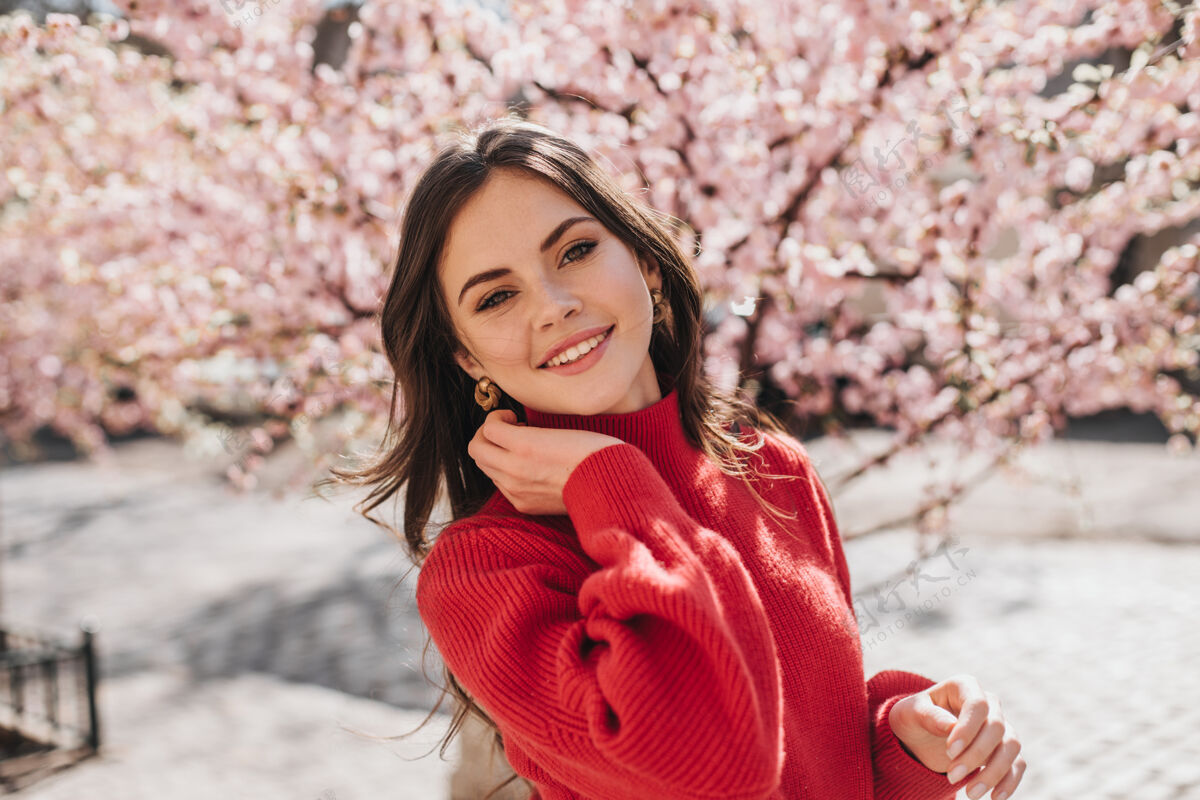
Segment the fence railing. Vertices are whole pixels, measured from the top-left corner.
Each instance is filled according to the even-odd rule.
[[[34,781],[39,777],[97,752],[101,744],[96,699],[98,676],[95,646],[95,626],[85,621],[81,625],[82,639],[76,646],[60,639],[0,623],[0,788],[14,790]]]

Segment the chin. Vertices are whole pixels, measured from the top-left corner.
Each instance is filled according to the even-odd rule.
[[[615,370],[595,370],[562,379],[561,384],[553,393],[540,392],[547,402],[545,407],[557,407],[563,409],[556,413],[583,415],[592,415],[606,412],[628,395],[632,380],[622,372],[615,374]]]

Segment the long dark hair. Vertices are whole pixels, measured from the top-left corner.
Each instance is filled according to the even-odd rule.
[[[417,181],[405,208],[394,272],[380,314],[383,349],[395,375],[386,433],[373,462],[358,470],[330,469],[334,477],[317,482],[370,486],[370,492],[353,509],[399,538],[395,528],[370,513],[404,488],[403,541],[414,567],[419,567],[432,546],[431,531],[439,532],[453,522],[476,513],[497,489],[469,455],[466,448],[487,415],[474,399],[474,381],[452,358],[459,344],[441,291],[437,268],[448,231],[456,214],[496,168],[517,168],[551,181],[641,257],[652,257],[661,269],[662,290],[670,305],[664,324],[655,326],[649,350],[660,383],[675,387],[683,429],[689,441],[708,455],[725,474],[741,478],[761,506],[770,506],[752,487],[752,472],[742,458],[762,447],[764,440],[747,441],[739,426],[785,432],[785,426],[772,413],[717,389],[702,372],[703,297],[696,271],[677,242],[672,218],[636,201],[578,145],[543,126],[509,115],[469,129],[457,128]],[[467,714],[473,714],[494,731],[494,744],[503,751],[503,739],[497,727],[444,666],[448,686],[419,728],[429,721],[449,692],[458,705],[441,748],[442,756]],[[440,525],[430,525],[430,515],[444,488],[452,517]],[[509,408],[524,422],[523,405],[503,394],[498,408]],[[514,775],[492,789],[488,797],[519,776]],[[403,397],[403,415],[396,417],[397,398]]]

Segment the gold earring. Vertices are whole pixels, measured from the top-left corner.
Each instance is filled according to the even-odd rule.
[[[475,384],[475,400],[486,412],[490,412],[499,404],[500,398],[500,391],[496,385],[487,377],[483,377]]]
[[[658,324],[664,321],[668,310],[668,305],[662,291],[656,288],[650,290],[650,295],[653,302],[653,311],[652,324]]]

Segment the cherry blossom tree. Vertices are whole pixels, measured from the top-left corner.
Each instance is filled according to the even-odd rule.
[[[1050,438],[1069,418],[1121,407],[1157,414],[1175,451],[1191,450],[1200,427],[1200,226],[1200,52],[1197,5],[1148,0],[878,3],[560,0],[515,1],[502,12],[433,2],[366,3],[347,27],[345,56],[336,67],[313,58],[319,7],[299,0],[126,1],[126,19],[8,16],[0,24],[2,323],[0,330],[0,426],[18,448],[47,424],[88,452],[103,454],[109,435],[139,429],[219,440],[241,453],[228,475],[250,488],[267,452],[288,436],[312,452],[311,474],[386,418],[388,373],[372,320],[388,278],[403,200],[442,132],[515,109],[572,137],[601,157],[627,190],[675,218],[711,299],[705,365],[724,387],[784,399],[805,430],[837,433],[850,423],[869,422],[895,430],[892,446],[842,477],[834,489],[903,451],[945,439],[1002,462],[1018,447]],[[1131,270],[1122,256],[1141,237],[1165,231],[1178,239],[1143,270]],[[933,489],[913,518],[933,528],[964,483]],[[312,440],[316,421],[339,420],[333,442]]]

